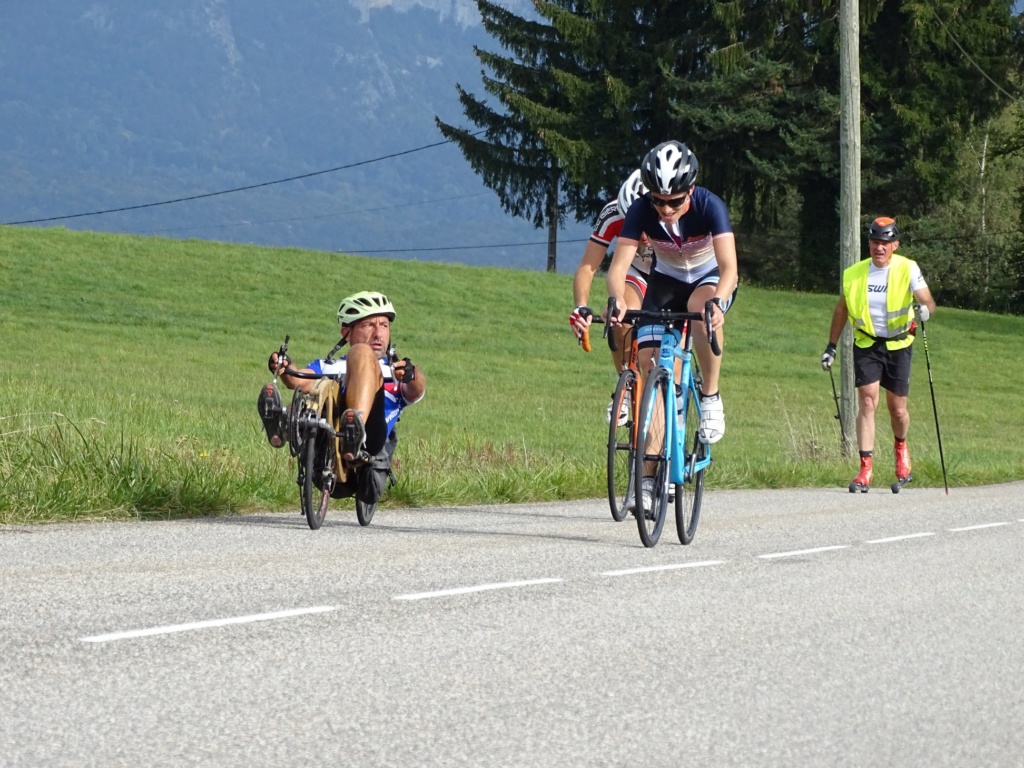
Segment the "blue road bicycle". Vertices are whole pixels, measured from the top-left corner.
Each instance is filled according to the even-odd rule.
[[[662,334],[657,363],[646,376],[639,402],[634,441],[632,482],[629,483],[634,495],[633,509],[641,540],[646,547],[654,547],[660,538],[667,512],[670,485],[675,486],[675,513],[678,538],[683,545],[689,544],[695,535],[700,515],[705,472],[712,463],[711,447],[700,441],[698,433],[701,415],[699,392],[701,381],[698,363],[692,349],[692,322],[704,322],[713,354],[722,354],[717,339],[711,329],[711,306],[709,302],[703,313],[660,311],[626,311],[621,323],[661,326]],[[653,480],[653,489],[649,495],[642,492],[644,483],[636,478]],[[682,363],[679,384],[675,384],[674,372],[677,360]],[[615,310],[610,304],[609,313]]]

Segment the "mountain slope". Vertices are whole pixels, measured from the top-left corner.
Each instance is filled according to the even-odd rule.
[[[57,0],[39,0],[0,9],[0,222],[19,221],[146,204],[313,174],[304,179],[191,201],[60,222],[69,227],[351,251],[402,250],[412,257],[543,269],[545,234],[507,216],[452,145],[439,146],[348,169],[319,172],[440,143],[433,116],[460,123],[455,82],[482,93],[474,45],[495,48],[476,21],[475,5],[465,2],[343,3],[314,0],[283,4],[262,1],[190,0],[141,10],[129,0],[108,0],[74,11]],[[407,249],[533,242],[534,247],[425,251]],[[571,244],[561,254],[562,268],[573,267],[582,244]],[[586,226],[577,226],[565,238],[586,237]]]

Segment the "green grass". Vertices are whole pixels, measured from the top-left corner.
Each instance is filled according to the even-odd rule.
[[[5,363],[0,369],[0,522],[105,518],[160,518],[263,509],[298,509],[294,460],[268,446],[254,408],[269,356],[289,333],[291,356],[302,362],[325,354],[336,340],[335,310],[340,297],[360,289],[383,289],[399,309],[394,331],[399,353],[420,365],[430,381],[427,399],[406,411],[400,427],[398,483],[384,504],[420,506],[595,497],[604,495],[604,413],[615,377],[603,346],[586,355],[573,342],[566,320],[571,302],[571,275],[361,258],[319,252],[24,228],[0,228],[0,327]],[[844,485],[854,473],[854,461],[840,456],[830,383],[818,364],[835,298],[744,287],[729,317],[722,389],[729,426],[708,479],[710,489]],[[1018,392],[1024,369],[1017,352],[1024,319],[942,309],[927,328],[950,484],[954,487],[1024,478],[1024,413]],[[911,443],[916,485],[943,484],[921,343],[914,360]],[[875,476],[887,478],[892,459],[888,418],[879,413]]]

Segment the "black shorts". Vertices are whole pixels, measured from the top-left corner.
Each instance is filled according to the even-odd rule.
[[[689,312],[688,303],[695,290],[704,285],[718,285],[720,273],[717,267],[711,272],[692,283],[683,282],[653,270],[648,276],[647,289],[641,309],[648,311],[665,310],[677,312]],[[652,348],[660,346],[661,326],[645,326],[638,335],[638,348]],[[728,312],[735,300],[738,288],[738,284],[726,303],[724,312]]]
[[[898,396],[908,396],[911,375],[912,345],[893,351],[888,350],[884,341],[878,341],[870,347],[860,347],[854,346],[853,353],[855,376],[855,386],[859,387],[879,382],[882,388]]]

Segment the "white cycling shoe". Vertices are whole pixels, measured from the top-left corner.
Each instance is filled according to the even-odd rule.
[[[699,431],[699,439],[706,444],[712,444],[719,441],[724,435],[725,430],[724,409],[720,395],[716,394],[709,397],[702,395],[700,399],[701,411],[701,417]]]
[[[623,397],[619,412],[617,423],[618,426],[624,426],[628,423],[630,412],[630,395],[628,390]],[[611,424],[612,418],[612,413],[614,405],[614,396],[607,408],[606,419],[606,423]]]

